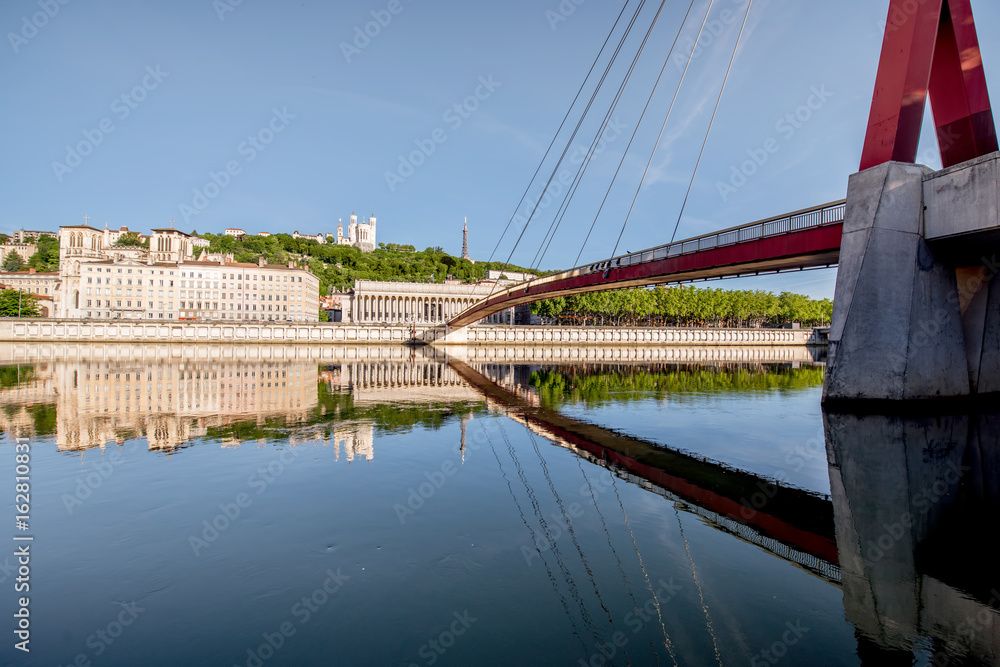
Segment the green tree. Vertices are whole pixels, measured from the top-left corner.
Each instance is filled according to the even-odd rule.
[[[20,255],[15,251],[11,250],[2,262],[2,267],[4,271],[12,272],[21,271],[24,267],[24,262]]]
[[[31,293],[23,293],[18,290],[10,289],[0,290],[0,317],[38,317],[39,313],[37,300]]]
[[[46,236],[41,236],[36,243],[37,250],[28,260],[27,266],[41,272],[51,272],[58,271],[59,265],[59,242],[57,238]]]
[[[120,235],[113,245],[116,247],[138,247],[149,248],[149,243],[148,239],[144,241],[137,232],[128,232]]]

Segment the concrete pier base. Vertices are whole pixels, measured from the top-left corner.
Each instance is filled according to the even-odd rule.
[[[824,420],[839,561],[841,567],[845,615],[858,631],[859,645],[877,653],[867,664],[916,664],[915,655],[924,658],[922,664],[996,665],[1000,657],[1000,601],[992,527],[1000,501],[1000,450],[997,439],[1000,415],[941,414],[925,417],[825,413]],[[901,654],[907,659],[896,663],[886,657]]]
[[[900,400],[954,398],[1000,391],[1000,289],[991,252],[1000,236],[998,213],[998,153],[938,172],[916,165],[890,162],[854,175],[850,179],[836,290],[824,400]]]

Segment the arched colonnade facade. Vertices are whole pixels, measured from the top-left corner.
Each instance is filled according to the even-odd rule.
[[[350,300],[349,313],[345,312],[345,320],[355,323],[394,324],[442,324],[489,295],[494,288],[493,283],[468,284],[400,283],[358,280]],[[482,323],[497,324],[514,324],[514,310],[512,308],[486,318]]]

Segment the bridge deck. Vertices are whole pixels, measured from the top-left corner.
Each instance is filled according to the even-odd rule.
[[[512,286],[462,312],[447,324],[453,328],[468,326],[492,314],[513,306],[560,296],[646,285],[664,284],[829,266],[838,264],[843,223],[846,203],[842,200],[836,202],[613,258]]]

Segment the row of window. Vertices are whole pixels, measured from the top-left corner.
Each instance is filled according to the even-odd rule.
[[[277,281],[274,275],[267,275],[266,281],[271,282],[303,282],[302,276],[279,276]],[[204,273],[185,272],[181,272],[181,277],[194,278],[202,278]],[[229,273],[228,280],[243,280],[243,274],[235,274]],[[258,281],[258,274],[247,274],[246,279],[248,281]],[[225,281],[227,278],[227,274],[222,272],[221,277]],[[260,276],[260,281],[265,281],[265,276]],[[207,276],[212,279],[215,276]]]
[[[260,294],[259,301],[289,301],[289,295],[275,295],[267,294],[269,295]],[[241,296],[230,293],[228,299],[224,291],[221,296],[222,300],[232,300],[236,301],[241,300],[256,300],[254,295],[246,294]],[[203,295],[202,291],[186,290],[180,290],[180,298],[196,298],[201,299]],[[204,292],[204,298],[209,298],[216,299],[220,298],[217,292]],[[303,295],[291,295],[291,301],[304,301]]]
[[[274,314],[269,315],[253,313],[244,312],[242,313],[221,313],[213,317],[226,320],[275,321]],[[93,319],[144,319],[141,313],[125,313],[123,318],[122,312],[106,311],[86,311],[86,318]],[[175,319],[174,313],[161,313],[155,313],[155,319],[166,319],[171,320]],[[192,318],[197,316],[196,312],[186,313],[182,312],[179,318]],[[154,319],[154,313],[147,311],[145,319]],[[297,317],[295,321],[309,321],[304,317]],[[281,315],[277,315],[279,320],[284,319]]]
[[[169,279],[165,280],[161,279],[158,286],[163,287],[165,286],[174,287],[174,281]],[[129,278],[124,280],[126,285],[133,285],[133,279]],[[123,285],[123,278],[117,278],[115,285]],[[109,285],[111,284],[111,278],[104,278],[104,284]],[[142,279],[136,279],[136,286],[142,286],[143,284]],[[93,277],[87,276],[87,284],[93,284]],[[149,278],[148,283],[150,287],[154,286],[154,280]],[[101,277],[96,277],[96,283],[101,285]]]
[[[49,288],[47,287],[42,288],[36,287],[27,287],[27,288],[17,285],[15,285],[10,288],[24,292],[36,294],[49,294]]]
[[[112,268],[92,267],[87,267],[87,272],[95,271],[99,273],[102,272],[112,273]],[[146,269],[149,275],[155,275],[158,270],[152,269]],[[142,275],[144,270],[145,269],[136,269],[137,274]],[[134,269],[128,268],[126,273],[132,274]],[[170,276],[174,276],[174,271],[171,270],[167,272]],[[117,268],[117,273],[123,273],[123,268]],[[159,270],[159,275],[165,275],[165,270]]]
[[[199,310],[219,310],[219,304],[210,302],[182,302],[180,304],[180,310],[184,311]],[[252,305],[248,304],[246,309],[242,309],[242,304],[229,304],[228,310],[243,311],[258,310],[256,304]],[[288,312],[290,307],[286,306],[273,306],[274,311]],[[292,305],[292,312],[302,312],[302,307]],[[266,311],[272,311],[272,306],[268,305]],[[260,310],[264,311],[265,309],[262,303]],[[222,310],[226,310],[224,303]]]

